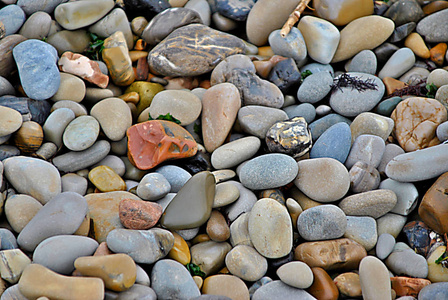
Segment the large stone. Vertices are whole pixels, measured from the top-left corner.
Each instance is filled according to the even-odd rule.
[[[252,242],[255,248],[259,253],[268,258],[279,258],[288,254],[292,248],[292,225],[291,220],[286,208],[278,202],[270,198],[264,198],[257,201],[250,213],[248,223],[249,234]]]
[[[349,216],[370,216],[374,218],[378,218],[384,215],[394,208],[397,202],[397,196],[392,190],[382,189],[380,190],[375,190],[356,194],[349,196],[345,198],[339,203],[339,207]]]
[[[218,274],[213,276],[207,277],[204,281],[202,291],[204,295],[209,295],[209,297],[214,297],[211,295],[220,295],[220,300],[229,299],[233,299],[250,300],[248,288],[245,283],[239,278],[235,276],[229,275]],[[217,298],[203,298],[213,300]]]
[[[340,41],[337,49],[332,61],[334,63],[342,61],[350,58],[363,50],[372,50],[386,41],[393,32],[395,26],[392,20],[379,16],[372,15],[359,18],[352,21],[340,32]]]
[[[244,52],[245,46],[241,40],[229,34],[223,33],[200,24],[191,24],[175,30],[160,43],[152,49],[148,56],[148,62],[151,68],[158,73],[167,76],[191,76],[200,75],[209,72],[222,60],[228,56]]]
[[[231,250],[226,256],[225,262],[227,268],[233,275],[237,276],[242,279],[248,281],[256,281],[260,279],[264,276],[268,268],[267,259],[261,255],[252,247],[244,245],[238,245]]]
[[[419,22],[416,29],[419,34],[425,37],[426,42],[432,43],[443,42],[448,41],[448,9],[445,9],[434,13],[426,17]]]
[[[437,145],[439,141],[436,135],[437,126],[447,120],[447,109],[438,101],[433,99],[427,98],[412,97],[400,102],[392,113],[391,117],[395,122],[394,134],[402,148],[407,152],[421,149]]]
[[[446,189],[448,182],[448,172],[440,176],[434,183],[427,191],[424,196],[420,204],[418,212],[423,222],[427,225],[432,229],[440,234],[448,233],[448,223],[445,221],[448,216],[448,196],[446,192],[448,190]]]
[[[361,284],[363,299],[369,300],[382,299],[387,299],[392,300],[391,293],[391,288],[388,269],[379,259],[373,256],[366,256],[361,262],[359,268],[359,275]]]
[[[162,162],[171,159],[176,159],[190,157],[195,155],[197,151],[197,145],[190,133],[180,126],[173,122],[161,120],[153,120],[133,125],[127,130],[128,146],[128,157],[132,164],[138,168],[144,170],[153,168]]]
[[[81,28],[92,24],[98,21],[104,16],[112,9],[114,5],[114,1],[110,0],[88,0],[84,2],[72,2],[61,4],[57,6],[54,12],[56,21],[63,27],[68,30],[73,30]]]
[[[208,171],[204,171],[194,175],[181,189],[166,208],[160,222],[162,226],[172,229],[191,229],[203,225],[210,217],[215,191],[215,177]]]
[[[216,169],[223,169],[230,168],[234,167],[243,162],[253,157],[257,152],[261,146],[261,142],[259,138],[252,136],[247,136],[225,144],[219,147],[213,152],[211,156],[211,160],[212,166]]]

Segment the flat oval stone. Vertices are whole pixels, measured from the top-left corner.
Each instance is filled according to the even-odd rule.
[[[48,36],[50,30],[52,18],[49,14],[43,11],[37,11],[30,16],[25,22],[21,28],[19,34],[29,39],[41,39]]]
[[[110,140],[115,141],[121,140],[125,135],[127,130],[132,124],[132,117],[130,109],[124,101],[118,98],[108,98],[99,102],[92,107],[90,114],[97,119],[103,131]]]
[[[374,75],[376,74],[377,64],[377,59],[374,52],[370,50],[363,50],[354,56],[352,60],[350,62],[347,68],[348,73],[349,72],[354,72],[365,73]]]
[[[16,46],[14,48],[12,52],[17,65],[22,86],[27,96],[36,100],[44,100],[52,97],[57,91],[59,87],[61,78],[56,64],[57,56],[57,52],[55,48],[49,44],[39,40],[32,39],[23,42]]]
[[[283,2],[283,5],[277,5],[277,3],[267,0],[260,0],[255,3],[250,12],[247,18],[246,27],[246,33],[250,42],[257,46],[262,46],[268,41],[268,37],[271,32],[282,27],[290,14],[298,4],[299,0],[288,0]]]
[[[436,299],[439,297],[443,299],[443,298],[447,297],[448,293],[448,283],[446,282],[439,282],[437,283],[433,283],[425,287],[420,291],[419,296],[420,300],[425,300]]]
[[[88,175],[89,180],[94,184],[96,188],[102,192],[122,191],[126,190],[126,185],[123,179],[111,168],[102,164],[101,166],[96,167],[91,170]]]
[[[128,146],[128,157],[133,165],[142,170],[150,169],[167,160],[190,157],[195,155],[197,151],[197,145],[190,133],[179,125],[173,122],[161,120],[154,120],[134,125],[127,130]]]
[[[74,151],[70,152],[57,156],[53,159],[53,163],[55,167],[59,170],[63,172],[75,172],[84,169],[97,163],[106,157],[110,150],[110,143],[104,140],[96,141],[92,146],[85,150],[81,151]]]
[[[98,137],[100,130],[100,126],[98,122],[94,117],[85,115],[86,116],[80,116],[75,119],[68,124],[64,131],[62,138],[65,146],[69,149],[75,151],[82,151],[87,149],[94,144]]]
[[[59,173],[53,165],[43,160],[35,158],[22,156],[13,156],[3,161],[5,177],[19,193],[27,194],[33,197],[43,204],[45,204],[56,196],[61,193],[61,178]]]
[[[116,229],[112,230],[107,236],[107,245],[114,253],[124,253],[129,255],[137,263],[151,264],[166,256],[173,246],[174,244],[174,239],[173,235],[170,231],[159,228],[152,228],[148,230]]]
[[[378,238],[378,240],[376,246],[376,254],[379,259],[385,259],[392,252],[395,245],[395,239],[392,235],[387,233],[382,233]]]
[[[445,42],[448,40],[448,35],[445,30],[447,25],[445,21],[448,15],[448,10],[445,9],[440,11],[433,13],[427,16],[418,22],[416,30],[419,34],[425,37],[425,41],[430,43]]]
[[[376,219],[384,215],[394,208],[397,202],[397,197],[395,193],[390,190],[383,189],[381,190],[375,190],[357,194],[349,196],[345,198],[339,203],[339,207],[349,216],[370,216]]]
[[[235,54],[242,53],[245,48],[244,42],[234,36],[215,30],[200,24],[191,24],[175,30],[160,43],[149,52],[148,57],[148,63],[151,68],[161,74],[174,77],[179,76],[191,76],[200,75],[209,72],[222,60],[226,57]],[[195,57],[194,63],[190,64],[186,64],[184,59],[186,55]],[[202,40],[200,48],[197,43],[198,39]],[[182,49],[182,52],[174,51],[171,49]]]
[[[20,6],[14,4],[10,4],[0,9],[0,20],[4,27],[5,35],[10,35],[18,32],[21,27],[25,21],[26,17],[24,12]]]
[[[77,258],[74,262],[75,269],[85,276],[101,278],[104,282],[106,288],[118,292],[127,290],[135,283],[137,271],[136,270],[136,264],[130,256],[125,254],[111,254],[109,255],[87,256]]]
[[[261,142],[259,138],[253,136],[249,136],[227,143],[219,147],[212,153],[211,158],[211,163],[215,169],[225,169],[234,167],[243,162],[253,157],[258,151],[261,145]]]
[[[310,158],[321,158],[326,157],[335,159],[344,164],[347,157],[349,153],[351,146],[351,132],[350,127],[347,123],[339,122],[326,130],[317,140],[314,144],[310,152]]]
[[[326,64],[330,63],[335,53],[339,43],[340,37],[339,30],[331,23],[323,19],[312,16],[305,16],[301,18],[297,27],[301,32],[306,43],[306,46],[309,56],[315,61],[322,64]]]
[[[367,300],[372,300],[380,298],[383,299],[392,299],[391,294],[391,288],[389,274],[388,270],[384,263],[377,258],[373,256],[366,256],[361,262],[359,268],[359,275],[361,286],[363,298]]]
[[[310,294],[306,291],[302,289],[298,289],[294,287],[288,285],[279,280],[278,280],[267,283],[256,290],[252,297],[252,300],[274,299],[277,297],[281,297],[282,299],[301,300],[309,300],[316,299]]]
[[[293,261],[295,262],[290,262],[283,265],[278,268],[276,272],[281,281],[290,286],[295,287],[301,289],[306,289],[310,287],[314,280],[314,276],[312,272],[310,267],[306,264],[302,262],[298,261]]]
[[[307,54],[307,47],[304,39],[300,30],[295,27],[292,27],[291,30],[286,37],[283,38],[280,34],[280,30],[275,30],[271,32],[268,38],[271,49],[275,54],[285,57],[293,58],[297,62],[301,62],[306,58]]]
[[[341,199],[348,191],[350,187],[350,179],[348,171],[342,163],[332,158],[316,158],[312,159],[302,160],[298,162],[299,171],[294,183],[303,193],[314,200],[321,202],[332,202]]]
[[[33,254],[33,262],[41,265],[51,270],[60,274],[67,275],[71,274],[75,268],[74,263],[77,258],[84,256],[92,256],[99,245],[98,242],[91,238],[82,236],[72,235],[58,235],[46,239],[37,246]]]
[[[68,30],[75,30],[92,24],[96,22],[106,15],[114,6],[114,2],[111,0],[105,0],[95,1],[87,0],[87,2],[73,2],[61,4],[56,7],[54,11],[55,18],[58,23],[63,27]]]
[[[231,129],[237,117],[238,111],[241,107],[241,103],[240,94],[237,88],[232,83],[220,83],[209,88],[204,94],[202,100],[203,107],[201,119],[202,135],[205,149],[211,153],[217,148],[223,144]]]
[[[263,140],[266,136],[266,133],[272,125],[279,121],[284,121],[288,119],[287,115],[284,111],[279,109],[261,106],[253,105],[245,106],[240,109],[238,113],[238,121],[240,124],[243,131],[251,135],[256,136]]]
[[[211,295],[220,295],[219,300],[235,299],[248,300],[250,299],[249,293],[248,289],[246,285],[242,280],[235,276],[218,274],[208,277],[204,280],[203,289],[202,287],[203,296],[206,295],[209,297],[214,297]],[[212,300],[216,298],[203,298]]]
[[[448,166],[439,162],[441,161],[445,161],[448,151],[448,145],[444,144],[439,145],[428,148],[399,155],[390,160],[386,167],[385,172],[388,177],[395,180],[403,182],[415,182],[434,178],[448,171]]]
[[[200,226],[206,222],[210,217],[215,191],[215,180],[213,175],[208,171],[204,171],[194,175],[181,189],[166,208],[160,222],[162,226],[172,229],[189,229]]]
[[[341,239],[312,242],[306,242],[299,245],[294,251],[294,258],[304,262],[310,267],[320,267],[327,271],[337,270],[338,271],[358,269],[359,263],[367,254],[365,248],[358,243],[348,238],[343,238]]]
[[[367,89],[360,91],[349,86],[338,89],[330,95],[330,105],[333,110],[343,116],[348,117],[355,117],[361,113],[370,111],[379,103],[383,96],[385,91],[385,87],[382,81],[377,77],[373,75],[362,73],[346,73],[345,75],[364,81],[370,81],[375,87],[372,89]]]
[[[333,76],[329,72],[323,71],[322,72],[314,73],[307,77],[300,86],[297,92],[297,97],[300,102],[309,103],[313,104],[318,102],[324,98],[330,91],[333,83]]]
[[[18,285],[20,293],[24,295],[28,299],[36,299],[43,296],[49,298],[62,298],[68,295],[73,298],[90,300],[103,299],[104,297],[104,282],[99,278],[94,278],[71,276],[65,276],[58,274],[39,264],[30,264],[23,272]]]
[[[296,178],[298,170],[297,164],[293,158],[287,155],[274,153],[276,154],[265,154],[248,161],[241,167],[239,174],[241,183],[246,187],[253,190],[258,190],[274,188],[283,186],[291,182]],[[277,176],[281,172],[283,176]]]
[[[385,42],[393,32],[395,26],[392,20],[379,16],[372,15],[358,18],[350,22],[340,33],[340,40],[336,51],[331,62],[334,63],[342,61],[352,57],[356,54],[363,50],[370,50],[375,48]]]
[[[206,231],[207,235],[209,236],[211,240],[218,242],[222,242],[227,240],[230,236],[230,229],[225,218],[224,217],[219,211],[215,210],[213,210],[208,221],[207,220]]]
[[[415,62],[415,56],[411,49],[405,47],[396,51],[389,59],[383,67],[377,76],[383,79],[386,77],[398,78],[411,68]]]
[[[347,221],[345,213],[335,205],[328,204],[326,205],[322,205],[310,208],[302,212],[299,216],[297,222],[297,228],[300,235],[307,241],[324,240],[340,238],[344,235],[347,227]]]
[[[152,101],[149,109],[149,113],[154,120],[160,115],[165,115],[169,113],[175,118],[179,120],[181,126],[185,126],[194,122],[200,115],[202,108],[201,100],[195,95],[189,91],[179,90],[166,90],[156,94]]]
[[[265,274],[268,268],[268,264],[266,258],[261,255],[252,247],[244,245],[238,245],[231,250],[227,255],[225,260],[226,266],[231,273],[236,276],[246,281],[256,281],[262,278]]]
[[[72,234],[79,228],[85,217],[88,209],[86,199],[77,193],[69,192],[59,194],[50,200],[30,221],[23,229],[20,233],[17,240],[21,248],[27,251],[33,251],[37,246],[41,242],[45,239],[53,236],[67,234]]]
[[[256,250],[266,258],[279,258],[288,254],[292,248],[292,225],[291,220],[286,208],[276,201],[269,198],[264,198],[257,201],[250,212],[248,224],[249,234],[252,242]]]
[[[400,242],[395,245],[393,252],[386,258],[385,262],[388,267],[394,274],[420,278],[426,278],[428,274],[428,265],[424,256],[414,253],[416,252],[405,244]],[[401,250],[400,247],[404,247]]]
[[[78,103],[82,101],[85,97],[86,89],[84,81],[80,78],[71,74],[65,73],[60,73],[60,77],[61,79],[59,87],[55,95],[50,99],[56,102],[62,100],[69,100],[74,101]]]
[[[195,245],[190,248],[191,256],[192,259],[191,262],[199,266],[202,271],[207,275],[210,275],[216,273],[225,266],[225,258],[228,253],[232,248],[230,244],[226,242],[205,241]]]
[[[15,232],[20,233],[21,231],[42,207],[43,206],[39,201],[32,197],[24,194],[17,194],[10,197],[8,197],[5,203],[4,209],[7,221]]]
[[[198,23],[203,23],[198,13],[194,10],[182,7],[178,7],[174,8],[169,8],[158,14],[150,21],[141,34],[142,39],[151,45],[155,45],[161,42],[165,38],[172,32],[176,29],[189,24]]]
[[[75,115],[73,111],[67,108],[61,108],[53,111],[48,117],[43,125],[43,129],[46,140],[54,143],[59,147],[61,147],[63,143],[63,134],[66,128],[71,121],[75,119]]]
[[[168,259],[164,259],[155,263],[151,273],[151,287],[153,288],[159,299],[172,299],[174,298],[185,297],[189,299],[200,296],[201,294],[196,284],[186,268],[178,262]]]
[[[0,106],[0,137],[2,137],[11,134],[16,131],[21,127],[22,123],[22,115],[17,110],[4,106]]]

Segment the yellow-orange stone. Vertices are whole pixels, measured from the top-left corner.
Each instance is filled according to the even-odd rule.
[[[413,32],[405,39],[404,46],[410,48],[414,53],[414,54],[424,59],[428,59],[430,56],[430,52],[423,39],[418,33],[414,32]]]
[[[364,16],[368,16],[373,14],[374,8],[373,1],[367,0],[313,0],[313,6],[315,10],[315,14],[320,17],[329,21],[338,26],[346,25],[353,20]]]
[[[383,82],[386,88],[387,95],[389,95],[396,91],[396,90],[404,88],[407,85],[403,82],[398,80],[391,77],[385,77],[384,79],[383,77]]]
[[[43,130],[41,126],[36,122],[32,121],[23,122],[19,130],[15,133],[14,138],[14,143],[19,150],[24,153],[33,153],[39,149],[42,144],[44,136]]]
[[[440,43],[430,49],[430,56],[431,60],[439,66],[443,66],[446,52],[447,52],[447,44],[445,43]]]
[[[89,172],[88,177],[91,182],[102,192],[122,191],[126,191],[126,184],[122,178],[111,168],[102,164],[101,166],[96,167]]]
[[[395,124],[393,133],[402,148],[407,152],[421,149],[436,145],[440,143],[436,135],[436,130],[439,124],[440,124],[447,120],[447,110],[439,101],[429,98],[413,97],[404,100],[400,102],[390,116],[394,120]]]
[[[191,259],[190,249],[189,248],[187,243],[186,242],[180,235],[173,231],[172,233],[174,237],[174,244],[169,253],[168,252],[168,257],[173,259],[177,261],[183,265],[190,263]]]
[[[120,253],[118,254],[80,257],[76,259],[74,263],[75,267],[82,275],[101,278],[105,282],[105,287],[114,291],[124,291],[130,288],[135,283],[136,275],[136,266],[134,260],[129,255]]]

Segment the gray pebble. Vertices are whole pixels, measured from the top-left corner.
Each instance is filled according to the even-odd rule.
[[[170,193],[177,193],[182,187],[192,176],[184,169],[180,167],[173,165],[166,165],[156,169],[155,172],[162,174],[169,183],[171,187]]]
[[[335,239],[343,236],[347,226],[347,220],[345,214],[339,207],[329,204],[309,208],[300,214],[297,221],[297,228],[300,235],[306,240],[311,241]]]
[[[378,237],[378,241],[376,247],[376,256],[380,259],[382,260],[386,258],[392,252],[396,242],[394,237],[388,233],[383,233]]]
[[[309,103],[315,103],[323,99],[330,91],[333,83],[333,79],[332,75],[328,72],[325,71],[323,72],[314,73],[306,78],[300,86],[297,93],[297,97],[299,101]]]

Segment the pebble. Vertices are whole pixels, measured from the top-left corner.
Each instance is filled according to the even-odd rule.
[[[350,185],[350,178],[347,170],[342,163],[332,158],[315,158],[311,159],[298,161],[298,167],[299,171],[297,177],[294,181],[295,186],[307,196],[316,201],[327,203],[336,201],[345,196],[349,189]]]
[[[304,39],[300,30],[294,27],[293,27],[286,37],[284,39],[280,34],[280,30],[276,30],[271,32],[268,38],[269,44],[273,52],[277,55],[293,58],[298,64],[305,59],[307,55],[307,47]]]
[[[124,101],[118,98],[109,98],[102,100],[93,106],[90,112],[92,117],[96,118],[105,134],[110,140],[115,141],[121,140],[125,135],[127,130],[132,124],[132,117],[131,112],[129,108]]]
[[[4,209],[5,215],[8,222],[16,233],[20,233],[23,229],[42,207],[42,203],[41,203],[36,199],[30,196],[23,194],[16,194],[6,199]]]
[[[343,236],[353,240],[357,242],[366,248],[366,251],[369,251],[374,248],[376,244],[378,239],[377,230],[377,225],[375,219],[368,217],[359,217],[347,216],[347,228]]]
[[[396,242],[394,237],[388,233],[382,233],[378,238],[378,240],[376,246],[376,255],[379,259],[383,260],[387,258],[392,252]]]
[[[261,255],[252,247],[244,245],[238,245],[233,248],[226,256],[225,261],[226,266],[230,273],[246,281],[256,281],[262,278],[265,274],[268,268],[268,263],[266,258]]]
[[[313,60],[324,65],[330,63],[336,51],[340,38],[339,30],[331,23],[326,20],[311,16],[305,16],[301,18],[297,27],[302,34],[305,41],[308,54]]]
[[[362,295],[362,291],[359,276],[357,273],[349,272],[345,273],[343,273],[334,278],[334,282],[336,285],[341,295],[351,297],[361,297]]]
[[[375,190],[357,194],[352,195],[345,198],[339,203],[339,207],[344,211],[346,215],[351,216],[368,216],[372,217],[376,219],[384,215],[394,208],[397,202],[397,197],[395,193],[391,190],[381,189],[383,190]]]
[[[433,283],[423,288],[420,292],[418,298],[420,300],[427,300],[440,298],[444,298],[448,296],[448,284],[445,282],[441,282],[437,283]]]
[[[377,59],[374,52],[370,50],[363,50],[354,56],[352,60],[350,61],[348,66],[347,68],[347,72],[352,72],[365,73],[374,75],[376,74],[377,66]]]
[[[225,144],[219,147],[212,153],[211,158],[211,162],[214,168],[219,169],[225,169],[234,167],[243,162],[251,158],[256,154],[260,147],[261,143],[259,138],[252,136],[248,136]],[[236,152],[239,155],[235,155]]]
[[[392,179],[386,179],[380,183],[379,188],[382,189],[388,189],[394,191],[397,197],[397,204],[390,212],[400,214],[406,216],[408,215],[415,209],[419,195],[418,191],[414,184],[410,183],[403,182],[399,182]]]
[[[252,297],[253,300],[274,299],[272,298],[281,297],[282,299],[301,300],[307,300],[316,299],[310,294],[306,291],[302,289],[298,289],[294,287],[288,285],[284,283],[280,280],[276,280],[262,286],[256,290]]]
[[[75,268],[74,263],[76,259],[80,257],[93,255],[99,244],[93,239],[88,237],[72,235],[58,235],[46,239],[39,244],[36,248],[33,255],[33,262],[41,265],[59,274],[68,275],[72,273]]]
[[[122,191],[126,190],[126,184],[122,178],[110,167],[103,165],[93,168],[88,174],[88,178],[93,185],[100,191],[103,192]]]
[[[397,243],[394,248],[393,252],[389,255],[385,262],[388,267],[394,274],[422,278],[426,278],[428,274],[428,265],[425,258],[421,255],[417,254],[404,243]],[[401,249],[398,247],[404,247]]]
[[[312,285],[308,288],[308,292],[313,296],[314,296],[318,299],[339,299],[339,291],[337,287],[331,278],[326,271],[319,267],[313,267],[311,269],[314,276],[314,281]]]
[[[56,7],[54,11],[56,21],[63,27],[68,30],[75,30],[92,24],[96,22],[106,15],[113,7],[114,5],[113,1],[109,0],[103,0],[99,1],[90,1],[83,3],[67,3],[61,4]],[[93,13],[88,14],[89,11]]]
[[[367,134],[373,135],[381,137],[385,142],[392,132],[395,124],[393,119],[377,114],[369,112],[364,112],[355,117],[353,121],[350,125],[352,136],[352,145],[360,135]]]
[[[444,21],[448,15],[448,11],[446,9],[434,13],[425,17],[417,24],[416,31],[421,35],[425,37],[425,41],[431,43],[440,42],[444,42],[448,40],[448,36],[442,29],[444,25],[443,19]]]
[[[344,122],[350,125],[352,121],[340,115],[335,113],[331,113],[331,114],[326,115],[319,119],[311,123],[309,126],[313,140],[314,141],[318,139],[327,129],[336,124],[340,122]]]
[[[344,165],[348,168],[352,168],[354,164],[359,161],[366,163],[366,164],[375,168],[379,166],[382,157],[385,150],[385,144],[383,139],[377,136],[368,134],[362,134],[356,138],[351,148],[347,158]]]
[[[204,94],[202,100],[202,104],[203,106],[201,119],[202,129],[202,135],[204,142],[204,146],[207,151],[211,153],[223,144],[227,136],[230,132],[233,124],[237,117],[238,111],[241,107],[240,93],[234,85],[230,83],[220,83],[208,89]],[[197,113],[198,115],[201,113],[200,108]]]
[[[0,271],[2,279],[3,279],[9,283],[14,284],[18,282],[23,271],[31,262],[30,258],[23,253],[20,249],[13,249],[9,250],[3,250],[0,254],[1,260],[0,267]]]
[[[44,100],[52,97],[58,91],[61,80],[59,71],[56,65],[57,55],[56,49],[47,43],[37,40],[32,39],[23,42],[14,47],[13,54],[19,73],[21,83],[26,94],[29,97],[36,100]]]
[[[222,242],[227,240],[230,236],[230,229],[224,217],[219,211],[215,210],[213,210],[208,221],[207,220],[206,231],[211,240],[218,242]]]
[[[73,192],[67,192],[58,194],[54,197],[43,206],[21,231],[17,239],[17,241],[21,248],[27,251],[32,251],[45,239],[56,235],[67,234],[73,234],[80,226],[86,215],[88,207],[85,198]]]
[[[340,208],[334,205],[328,204],[307,209],[299,215],[297,222],[297,228],[299,233],[305,240],[309,241],[324,240],[335,239],[343,236],[347,226],[346,216]]]
[[[254,105],[249,106],[245,106],[240,109],[238,113],[238,121],[240,124],[243,131],[251,135],[253,135],[261,139],[264,139],[269,128],[277,122],[287,120],[288,118],[287,114],[283,111],[279,109]]]
[[[2,22],[5,31],[4,35],[10,35],[18,32],[21,27],[25,21],[26,17],[24,12],[20,6],[14,4],[10,4],[0,9],[0,22]]]
[[[426,59],[430,58],[430,52],[423,39],[422,36],[415,32],[412,32],[406,39],[404,45],[413,51],[416,56]]]
[[[283,109],[287,114],[289,119],[296,117],[303,117],[307,123],[308,124],[309,124],[315,120],[316,116],[316,109],[312,104],[308,103],[303,103],[299,105],[293,105],[283,108]]]
[[[257,201],[250,212],[248,223],[249,234],[252,242],[255,248],[259,253],[267,258],[279,258],[288,254],[292,248],[292,226],[290,217],[285,207],[273,199],[268,198],[264,198]]]
[[[14,109],[4,106],[0,106],[0,117],[2,121],[0,123],[0,135],[1,137],[9,135],[15,132],[16,131],[21,127],[23,122],[22,117],[20,113]]]
[[[250,298],[248,289],[244,282],[236,276],[228,275],[217,275],[211,276],[205,279],[202,290],[203,295],[221,295],[226,298],[219,298],[219,300],[236,299],[249,300]]]
[[[123,199],[119,205],[119,214],[120,220],[124,227],[130,229],[143,230],[148,229],[155,226],[162,214],[163,210],[161,205],[157,203],[153,203],[144,201],[127,199]]]
[[[300,102],[309,103],[313,104],[318,102],[324,98],[330,91],[333,83],[333,76],[329,72],[324,71],[315,73],[305,78],[305,79],[300,86],[297,92],[297,97]]]
[[[161,167],[160,167],[155,170],[155,172],[159,173],[164,176],[164,177],[168,182],[171,186],[170,193],[177,193],[182,187],[191,177],[191,175],[185,170],[177,166],[173,165],[165,165]]]
[[[331,62],[334,63],[342,61],[352,57],[363,50],[372,50],[386,41],[393,32],[395,26],[392,20],[379,16],[370,15],[358,18],[352,21],[340,31],[340,40],[336,51]]]
[[[60,73],[60,84],[58,89],[51,99],[53,101],[70,100],[79,103],[84,99],[86,89],[84,81],[78,77],[71,74],[65,73]]]
[[[377,227],[378,235],[380,235],[384,233],[388,233],[391,234],[396,239],[403,228],[407,220],[408,219],[404,216],[399,215],[391,213],[388,213],[383,216],[377,219]]]
[[[392,299],[391,294],[391,289],[388,269],[381,260],[373,256],[368,256],[361,260],[359,268],[359,278],[360,280],[363,298],[367,300],[372,300],[380,298],[383,299]]]
[[[285,264],[278,268],[276,272],[281,281],[286,284],[293,287],[301,289],[306,289],[310,287],[314,280],[314,276],[312,272],[310,267],[305,263],[298,261],[290,262]]]
[[[443,220],[448,212],[447,208],[444,203],[446,196],[444,188],[446,181],[447,181],[448,173],[445,173],[439,177],[427,191],[423,197],[418,209],[418,213],[421,219],[433,230],[439,233],[445,233],[448,229],[446,224]]]
[[[144,200],[155,201],[160,199],[166,196],[171,190],[171,186],[167,179],[160,173],[149,173],[144,176],[138,184],[136,192],[138,196]]]
[[[205,241],[190,247],[191,257],[191,262],[199,266],[202,271],[206,274],[206,276],[216,273],[220,270],[225,266],[225,258],[228,253],[232,248],[230,244],[226,242]]]
[[[448,276],[448,273],[446,269],[440,264],[435,263],[435,262],[446,250],[446,246],[439,246],[427,257],[428,269],[428,274],[427,279],[434,283],[437,282],[445,282]]]
[[[350,151],[352,138],[351,133],[350,126],[343,122],[339,122],[329,128],[317,139],[312,148],[309,155],[311,159],[316,158],[322,158],[326,157],[335,159],[343,164],[344,164],[348,156]]]
[[[191,255],[189,247],[187,243],[178,233],[174,232],[173,231],[174,240],[174,244],[167,256],[167,257],[175,260],[179,262],[183,265],[190,263],[191,259]]]
[[[248,229],[249,213],[245,212],[246,213],[242,213],[239,217],[234,220],[230,226],[230,240],[229,240],[233,247],[235,247],[239,245],[245,245],[253,247],[252,241],[251,241]]]
[[[158,298],[164,299],[184,297],[189,298],[193,298],[201,295],[201,294],[193,279],[184,266],[173,260],[164,259],[158,261],[155,263],[151,273],[151,286]]]
[[[240,182],[249,189],[258,190],[274,188],[283,186],[291,182],[296,178],[298,171],[297,163],[291,157],[284,154],[279,154],[267,154],[248,161],[242,166],[239,172]],[[281,172],[283,176],[277,176]]]
[[[333,23],[338,26],[342,26],[347,24],[353,20],[364,16],[371,15],[374,10],[374,7],[370,1],[363,0],[362,2],[358,2],[353,0],[345,1],[328,2],[322,1],[317,1],[315,7],[317,15]]]
[[[411,68],[415,62],[415,56],[411,49],[405,47],[396,51],[389,59],[379,73],[378,75],[382,80],[386,77],[398,78]]]

